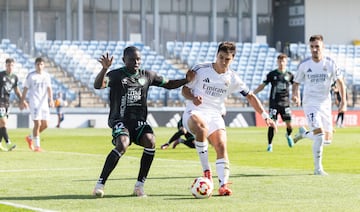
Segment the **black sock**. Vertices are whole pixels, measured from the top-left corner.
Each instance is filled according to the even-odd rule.
[[[183,133],[180,131],[177,132],[169,139],[168,144],[172,144],[171,143],[179,138],[180,138],[180,137]]]
[[[292,132],[292,128],[288,128],[286,129],[287,131],[287,135],[289,135],[290,136]]]
[[[4,139],[6,142],[7,143],[9,143],[9,137],[7,132],[7,128],[5,127],[1,127],[3,128],[0,128],[1,135]]]
[[[343,124],[344,118],[344,113],[340,113],[340,120],[341,126]]]
[[[137,180],[140,182],[144,183],[146,179],[152,163],[155,153],[155,149],[144,148],[144,149],[140,164],[140,168]]]
[[[274,128],[273,127],[269,127],[268,130],[268,144],[272,144],[273,136],[274,138]]]
[[[121,154],[115,149],[113,149],[108,155],[107,157],[102,171],[100,177],[98,181],[98,183],[105,184],[109,176],[116,166],[121,156]]]
[[[195,144],[193,143],[193,139],[189,140],[188,139],[183,142],[183,143],[190,148],[195,148]]]
[[[2,141],[4,133],[3,130],[3,128],[0,128],[0,143]]]

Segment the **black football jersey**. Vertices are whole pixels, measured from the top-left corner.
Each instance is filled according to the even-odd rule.
[[[10,103],[10,96],[11,90],[18,86],[18,77],[14,74],[7,74],[6,71],[1,71],[0,74],[0,107],[9,107]]]
[[[271,88],[269,100],[270,107],[278,107],[276,106],[289,107],[290,105],[290,86],[291,84],[292,86],[294,77],[292,73],[287,71],[283,73],[278,70],[273,70],[267,74],[266,79],[266,80],[262,81],[266,84],[267,84],[271,83]]]
[[[110,89],[109,95],[110,105],[109,119],[108,122],[109,127],[113,127],[116,122],[121,121],[125,122],[133,120],[142,121],[146,121],[147,117],[147,100],[148,90],[150,86],[157,86],[161,87],[165,82],[165,78],[161,76],[157,75],[157,73],[153,71],[143,70],[138,70],[136,74],[131,74],[127,71],[125,67],[109,71],[106,75],[106,81],[107,85]]]

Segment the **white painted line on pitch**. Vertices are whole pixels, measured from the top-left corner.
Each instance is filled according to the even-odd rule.
[[[0,173],[4,173],[17,172],[22,172],[39,171],[57,171],[74,170],[84,170],[95,169],[95,167],[93,168],[54,168],[48,169],[50,168],[44,169],[23,169],[7,170],[0,170]]]
[[[0,204],[11,206],[18,208],[28,209],[31,210],[41,212],[57,212],[53,210],[50,210],[39,208],[29,206],[20,204],[12,203],[10,202],[0,201]]]

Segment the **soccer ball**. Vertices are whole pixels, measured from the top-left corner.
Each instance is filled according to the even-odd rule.
[[[205,199],[203,198],[208,198],[212,195],[213,189],[213,185],[211,181],[207,178],[203,177],[199,177],[195,179],[194,180],[191,186],[191,191],[192,195],[196,198]]]

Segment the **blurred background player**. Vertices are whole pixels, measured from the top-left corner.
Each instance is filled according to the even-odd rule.
[[[17,147],[16,146],[16,145],[11,143],[7,131],[7,124],[10,102],[10,93],[13,89],[16,95],[19,99],[20,102],[21,98],[21,93],[18,87],[18,79],[17,75],[13,73],[15,63],[14,59],[10,58],[7,58],[5,62],[6,68],[6,70],[0,72],[0,128],[0,150],[5,151],[10,151]],[[6,147],[2,147],[2,141],[3,137],[6,143]]]
[[[47,129],[48,125],[48,120],[50,117],[50,111],[49,106],[52,107],[54,106],[52,88],[50,75],[44,70],[45,66],[45,62],[43,58],[39,57],[35,59],[35,71],[30,72],[26,77],[23,90],[21,102],[21,109],[29,107],[30,109],[30,115],[33,121],[34,126],[33,127],[32,134],[26,137],[25,139],[29,146],[32,151],[38,152],[42,151],[40,143],[40,133]],[[25,99],[28,92],[29,105]]]
[[[56,127],[59,128],[61,123],[64,119],[64,114],[62,108],[67,106],[67,103],[63,98],[62,92],[58,92],[57,97],[54,102],[54,103],[56,110],[58,120],[57,123]]]
[[[171,148],[176,148],[176,147],[179,143],[183,143],[184,144],[190,148],[195,148],[194,142],[195,138],[193,134],[189,133],[183,126],[182,122],[182,118],[178,121],[177,126],[178,131],[170,138],[168,142],[162,145],[161,144],[161,149],[167,149],[171,143],[173,143],[173,147]],[[182,136],[184,135],[186,139],[182,139],[181,136]]]
[[[322,162],[323,154],[323,147],[324,143],[331,143],[333,130],[331,94],[331,87],[334,81],[337,83],[342,100],[339,107],[339,112],[346,111],[347,103],[345,93],[346,88],[343,80],[342,73],[333,59],[327,56],[323,55],[324,49],[323,35],[314,35],[309,38],[311,57],[307,58],[300,62],[298,69],[295,75],[293,86],[293,101],[298,106],[302,105],[307,122],[310,129],[308,132],[304,127],[300,127],[299,133],[295,135],[294,140],[295,143],[304,138],[310,138],[313,142],[314,175],[320,175],[324,176],[328,174],[324,171]],[[299,87],[300,83],[303,83],[303,98],[301,101],[300,96]]]
[[[290,85],[292,85],[294,77],[292,73],[286,70],[287,64],[287,54],[280,54],[277,58],[277,62],[278,68],[268,73],[265,80],[254,90],[254,94],[256,94],[263,90],[265,86],[271,83],[271,89],[269,99],[269,112],[270,118],[277,122],[278,115],[280,115],[282,119],[286,124],[286,132],[285,136],[287,140],[289,148],[293,146],[293,140],[291,137],[292,129],[291,120],[290,97]],[[274,128],[270,126],[268,129],[268,144],[267,151],[272,153],[273,149],[272,143],[274,135]]]
[[[332,86],[332,91],[334,99],[335,106],[339,108],[342,100],[339,90],[339,89],[335,82]],[[338,111],[337,117],[335,122],[336,126],[341,128],[345,126],[343,124],[344,120],[344,116],[345,112],[343,111]]]

